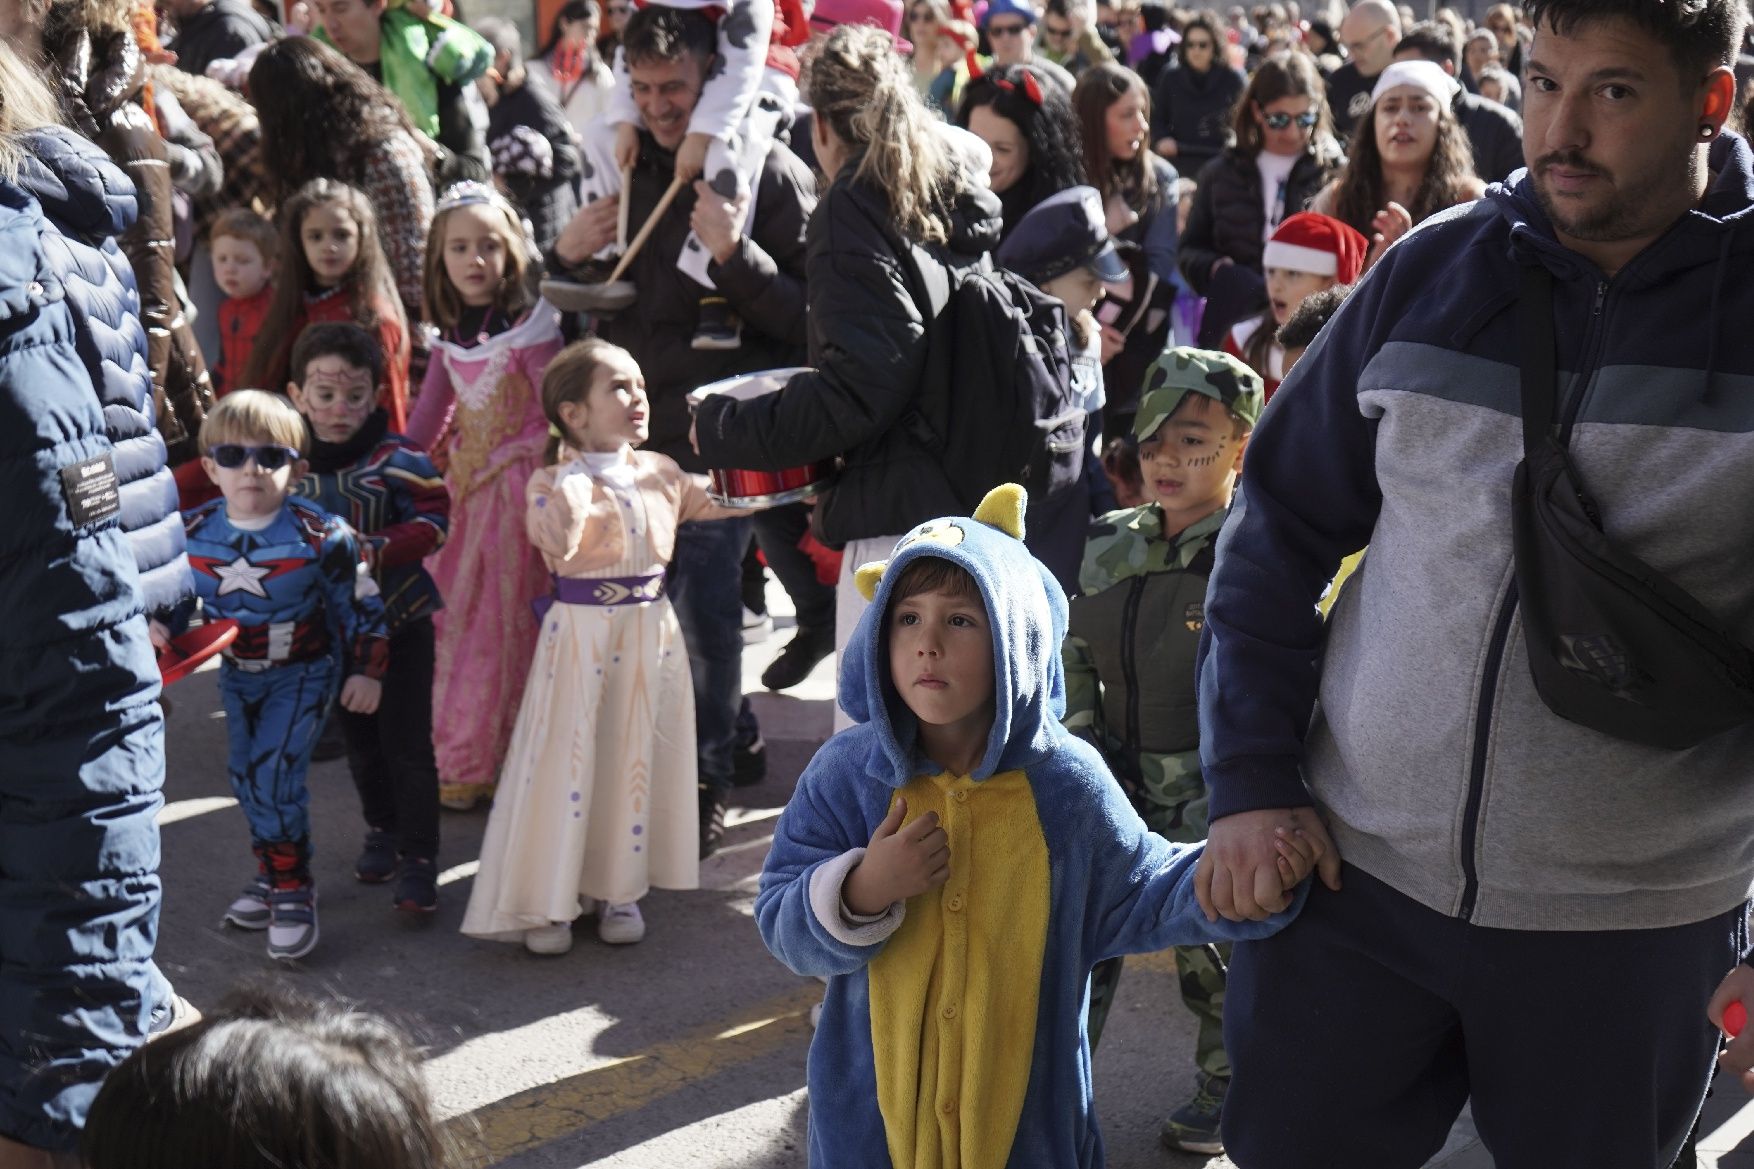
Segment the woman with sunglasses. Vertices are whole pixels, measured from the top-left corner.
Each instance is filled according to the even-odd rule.
[[[1201,348],[1217,348],[1234,324],[1266,306],[1266,293],[1261,259],[1266,241],[1283,219],[1303,209],[1344,161],[1332,132],[1323,83],[1308,55],[1292,53],[1263,62],[1237,104],[1231,124],[1235,141],[1198,173],[1198,187],[1181,240],[1179,264],[1186,281],[1208,301],[1197,340]]]
[[[905,37],[912,45],[911,61],[915,89],[930,108],[941,117],[947,117],[960,100],[969,75],[964,55],[977,48],[978,37],[972,25],[955,18],[946,0],[911,0],[906,11]]]
[[[1460,86],[1444,69],[1429,61],[1411,60],[1393,63],[1377,80],[1370,107],[1361,120],[1346,167],[1312,202],[1312,210],[1338,218],[1371,240],[1366,269],[1400,236],[1439,211],[1481,197],[1485,187],[1475,173],[1468,134],[1454,118],[1451,103]]]
[[[1204,11],[1192,17],[1183,28],[1176,65],[1161,72],[1154,96],[1151,130],[1155,153],[1172,161],[1180,174],[1193,176],[1225,147],[1228,120],[1248,80],[1224,61],[1222,54],[1227,43],[1215,15]]]

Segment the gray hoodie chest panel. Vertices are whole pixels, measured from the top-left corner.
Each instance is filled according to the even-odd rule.
[[[1541,702],[1530,679],[1519,621],[1513,620],[1497,674],[1486,678],[1491,634],[1511,580],[1508,490],[1522,449],[1514,367],[1433,347],[1393,342],[1381,350],[1360,379],[1359,408],[1378,420],[1375,466],[1384,501],[1366,560],[1335,608],[1306,762],[1310,785],[1331,815],[1342,854],[1436,910],[1454,915],[1461,910],[1464,807],[1475,753],[1482,684],[1492,684],[1475,857],[1480,886],[1472,920],[1483,926],[1528,929],[1651,928],[1704,919],[1747,899],[1754,862],[1754,728],[1727,734],[1682,753],[1624,743],[1557,718]],[[1754,639],[1754,379],[1719,373],[1706,394],[1701,373],[1609,366],[1593,374],[1573,442],[1586,481],[1602,505],[1609,531]]]

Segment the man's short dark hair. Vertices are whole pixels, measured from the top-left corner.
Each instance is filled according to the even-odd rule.
[[[1396,56],[1415,51],[1421,58],[1440,64],[1447,62],[1452,65],[1458,64],[1459,49],[1452,30],[1446,23],[1435,21],[1423,21],[1413,25],[1403,34],[1395,49]]]
[[[685,53],[695,55],[704,62],[716,54],[717,28],[712,20],[696,11],[673,8],[658,3],[636,8],[629,18],[622,36],[624,59],[630,65],[668,62],[680,59]]]
[[[1353,285],[1336,285],[1306,297],[1276,334],[1276,339],[1286,350],[1307,348],[1351,293]]]
[[[1719,66],[1734,66],[1747,17],[1745,0],[1525,0],[1524,7],[1531,28],[1544,23],[1559,35],[1568,35],[1578,24],[1614,18],[1630,20],[1669,50],[1680,74],[1684,92],[1692,92],[1702,75]]]
[[[310,324],[301,332],[292,349],[290,365],[290,377],[302,387],[309,362],[324,357],[337,356],[354,368],[370,370],[372,387],[381,386],[385,377],[385,359],[379,342],[371,333],[356,324],[340,322]]]

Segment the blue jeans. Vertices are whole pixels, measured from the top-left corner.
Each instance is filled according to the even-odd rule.
[[[293,663],[258,672],[245,672],[228,664],[222,668],[219,688],[227,720],[229,747],[228,774],[234,792],[249,823],[253,845],[306,842],[309,836],[308,793],[305,781],[314,746],[337,690],[339,663],[331,656]]]
[[[742,607],[740,583],[742,557],[751,535],[751,520],[741,518],[683,524],[678,530],[674,558],[668,571],[667,590],[678,619],[689,658],[694,690],[699,783],[723,791],[732,785],[732,751],[741,696]]]

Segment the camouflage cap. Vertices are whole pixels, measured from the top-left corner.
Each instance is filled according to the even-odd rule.
[[[1223,352],[1179,346],[1166,349],[1146,371],[1139,409],[1135,417],[1134,434],[1141,440],[1150,438],[1191,392],[1202,394],[1222,404],[1250,429],[1255,425],[1265,404],[1263,379],[1239,359]]]

